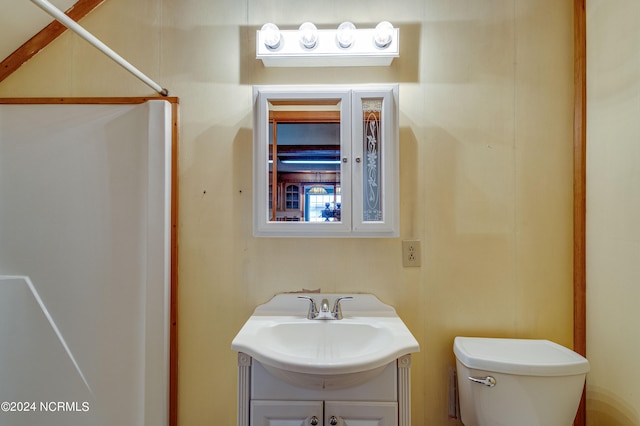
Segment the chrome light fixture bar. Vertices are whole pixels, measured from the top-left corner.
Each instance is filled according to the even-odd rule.
[[[256,33],[256,58],[262,60],[265,67],[327,67],[350,66],[389,66],[395,58],[399,56],[399,29],[394,27],[390,22],[383,21],[374,28],[358,29],[352,22],[344,22],[336,29],[317,29],[315,25],[309,22],[303,23],[298,30],[281,30],[273,23],[266,24]]]

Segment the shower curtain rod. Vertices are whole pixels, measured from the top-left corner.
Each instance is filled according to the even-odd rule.
[[[138,78],[163,96],[168,96],[169,93],[167,89],[163,88],[140,71],[81,26],[77,22],[70,18],[47,0],[30,0],[35,4],[54,18],[66,27],[74,32]]]

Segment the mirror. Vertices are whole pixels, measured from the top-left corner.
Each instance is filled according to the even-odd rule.
[[[340,99],[321,100],[317,98],[306,103],[299,100],[287,101],[269,100],[269,221],[341,222],[341,162],[340,139]]]
[[[258,236],[347,236],[359,232],[373,236],[391,236],[397,234],[397,208],[393,207],[397,194],[392,177],[397,171],[397,128],[394,116],[397,86],[363,90],[344,87],[256,86],[254,92],[254,234]]]

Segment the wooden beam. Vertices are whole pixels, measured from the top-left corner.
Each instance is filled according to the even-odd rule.
[[[586,125],[586,10],[586,0],[574,0],[574,144],[574,261],[573,270],[574,292],[574,350],[586,357]],[[585,392],[583,392],[581,402],[574,422],[574,426],[584,426],[586,422],[586,405]]]
[[[178,168],[179,162],[179,102],[178,98],[169,98],[172,105],[172,156],[171,160],[172,168],[171,224],[171,278],[170,301],[170,341],[169,350],[170,354],[169,391],[169,426],[178,426],[178,420],[178,329],[178,215],[179,209],[178,202],[179,172]]]
[[[179,98],[175,97],[163,97],[159,95],[155,97],[62,97],[58,98],[52,97],[15,98],[0,98],[0,104],[138,104],[153,100],[164,100],[169,102],[172,104],[179,104]]]
[[[21,66],[58,37],[65,32],[67,28],[59,22],[54,20],[48,25],[6,58],[0,64],[0,83],[4,80]],[[73,20],[78,21],[99,6],[105,0],[78,0],[74,5],[65,12]]]

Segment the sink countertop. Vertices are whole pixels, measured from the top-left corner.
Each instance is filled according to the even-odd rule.
[[[404,355],[419,351],[419,344],[392,307],[383,303],[372,294],[345,294],[290,293],[277,295],[267,303],[258,306],[232,342],[232,349],[246,353],[267,366],[297,373],[332,375],[355,373],[379,368]],[[354,299],[341,302],[344,319],[338,320],[310,320],[306,318],[309,302],[297,296],[310,296],[319,304],[326,297],[332,307],[335,298],[342,296],[350,296]]]

